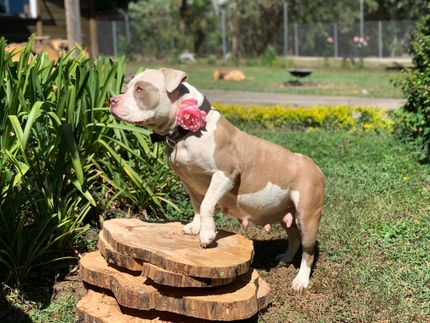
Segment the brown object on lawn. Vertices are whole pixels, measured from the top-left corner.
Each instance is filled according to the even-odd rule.
[[[215,69],[213,73],[213,79],[216,80],[220,80],[237,81],[241,81],[245,79],[245,75],[242,71],[238,70],[229,70]]]
[[[26,47],[26,44],[24,43],[11,43],[5,48],[6,52],[11,53],[13,54],[12,59],[13,62],[15,62],[19,61],[20,56]]]
[[[159,267],[143,261],[116,252],[104,238],[102,232],[99,235],[98,246],[100,253],[108,263],[128,270],[137,272],[143,276],[150,278],[154,282],[160,285],[185,288],[186,287],[202,288],[219,286],[228,284],[234,281],[236,278],[217,279],[192,277],[173,272],[167,271]]]
[[[269,303],[269,289],[267,285],[259,276],[255,269],[239,277],[235,282],[226,286],[210,289],[184,289],[156,286],[145,277],[124,272],[109,266],[99,252],[93,252],[84,256],[80,262],[80,270],[81,278],[87,283],[102,288],[111,290],[120,305],[129,308],[141,310],[151,310],[164,311],[201,319],[230,321],[250,318]],[[78,314],[80,309],[78,304]]]
[[[68,41],[64,39],[54,38],[56,39],[50,39],[46,37],[39,37],[34,40],[31,50],[33,54],[39,54],[45,51],[50,61],[56,61],[60,58],[63,51],[68,51]],[[13,62],[19,61],[20,56],[22,51],[27,47],[27,43],[10,43],[6,48],[6,52],[14,52],[14,56],[12,58]],[[89,53],[84,49],[83,50],[86,57],[90,57]]]
[[[149,223],[134,219],[114,219],[103,222],[103,236],[113,249],[119,253],[157,266],[168,271],[194,277],[218,279],[234,278],[248,272],[253,258],[253,242],[240,235],[222,231],[218,232],[214,248],[200,248],[199,237],[182,234],[182,226],[180,222],[170,223]]]

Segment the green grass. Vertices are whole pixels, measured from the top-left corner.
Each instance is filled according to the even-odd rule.
[[[278,265],[268,269],[260,269],[260,274],[272,285],[273,301],[269,309],[259,315],[260,322],[310,322],[357,321],[370,322],[374,321],[413,322],[430,320],[430,217],[430,171],[428,166],[416,163],[417,153],[405,144],[399,142],[387,134],[314,131],[307,132],[279,130],[249,129],[251,133],[287,147],[293,151],[309,155],[319,164],[326,177],[326,200],[319,236],[319,254],[309,288],[300,295],[290,289],[291,282],[298,270],[292,266]],[[32,312],[32,319],[50,322],[51,318],[63,322],[73,322],[74,318],[71,313],[75,300],[65,297],[52,302],[46,309]],[[259,228],[254,226],[243,232],[237,221],[218,216],[218,226],[238,231],[255,240],[277,240],[286,238],[285,232],[277,226],[269,233],[261,233]],[[267,248],[274,246],[268,241]]]
[[[226,69],[237,68],[243,71],[247,79],[241,82],[225,81],[216,81],[212,79],[212,71],[218,67],[199,64],[177,65],[168,65],[164,64],[163,66],[184,70],[188,73],[190,83],[200,89],[219,89],[279,93],[320,95],[343,96],[373,97],[392,98],[401,98],[402,94],[401,90],[393,85],[392,80],[398,79],[403,76],[397,72],[388,72],[380,68],[359,70],[355,69],[351,69],[345,70],[333,68],[331,69],[315,68],[312,75],[302,80],[305,86],[286,87],[282,84],[292,79],[285,68],[253,67],[242,66],[238,67],[226,67]],[[148,64],[133,62],[127,64],[129,70],[135,72],[142,67],[154,68],[155,67],[161,67],[160,63]]]
[[[75,307],[77,303],[75,297],[72,293],[66,293],[57,299],[53,302],[47,307],[43,309],[34,312],[30,317],[32,322],[45,323],[50,322],[55,323],[53,322],[65,323],[72,322],[76,322]]]

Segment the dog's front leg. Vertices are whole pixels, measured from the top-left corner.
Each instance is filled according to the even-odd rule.
[[[217,204],[224,195],[233,188],[233,180],[222,171],[216,171],[212,176],[210,184],[205,196],[202,202],[200,209],[200,217],[201,221],[200,234],[200,243],[202,247],[206,247],[215,239],[216,233],[216,229],[214,220],[214,216],[215,208]]]
[[[182,181],[184,186],[190,197],[191,201],[194,211],[194,216],[192,222],[189,223],[184,226],[182,230],[184,234],[192,235],[196,235],[200,233],[201,223],[200,210],[201,206],[204,196],[197,193],[193,190],[191,186],[187,185],[183,179]]]

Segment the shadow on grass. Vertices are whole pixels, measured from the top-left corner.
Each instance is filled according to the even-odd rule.
[[[32,322],[28,314],[27,314],[21,309],[17,307],[10,303],[10,300],[6,296],[6,292],[2,285],[0,288],[0,322],[8,323],[23,322]]]
[[[253,240],[255,254],[252,266],[257,269],[261,269],[267,271],[279,265],[280,262],[276,260],[276,256],[280,254],[285,253],[288,247],[288,239],[278,239],[274,240]],[[293,260],[292,264],[296,269],[300,267],[301,260],[302,254],[302,248],[300,247],[297,252]],[[312,266],[312,273],[318,261],[319,257],[319,244],[317,240],[315,251],[315,257],[314,262]]]
[[[49,307],[53,297],[56,292],[54,286],[58,281],[62,281],[69,271],[66,269],[69,268],[66,265],[62,266],[43,267],[45,268],[43,269],[32,272],[26,281],[21,287],[17,288],[10,287],[0,281],[0,323],[9,322],[33,322],[33,321],[29,314],[34,310],[42,310]]]

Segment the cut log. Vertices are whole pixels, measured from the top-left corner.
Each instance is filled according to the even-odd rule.
[[[269,296],[267,286],[263,287],[262,292],[258,292],[259,284],[265,286],[255,269],[240,277],[233,283],[226,286],[209,289],[185,289],[157,286],[143,276],[134,276],[130,273],[122,272],[108,265],[99,252],[94,252],[86,255],[80,260],[80,273],[83,281],[101,288],[108,289],[113,293],[118,303],[124,307],[142,310],[154,310],[173,313],[202,319],[228,321],[244,319],[254,316],[263,305],[268,303]]]
[[[192,323],[203,323],[209,321],[186,317],[175,314],[165,312],[149,311],[142,311],[124,308],[119,305],[113,296],[108,295],[91,290],[89,290],[87,294],[77,303],[76,310],[79,323],[156,323],[177,323],[181,322]]]
[[[234,278],[249,271],[254,254],[252,241],[240,235],[222,231],[218,232],[216,241],[213,248],[200,248],[199,236],[182,235],[182,225],[178,223],[148,223],[135,219],[114,219],[103,222],[103,235],[106,240],[118,253],[153,264],[168,271],[194,277],[213,278]]]
[[[159,267],[143,261],[124,255],[118,253],[113,248],[105,239],[102,233],[99,234],[98,247],[100,252],[107,262],[116,266],[124,268],[131,271],[135,271],[148,278],[160,285],[185,288],[186,287],[200,288],[213,287],[229,284],[235,280],[235,278],[216,279],[193,277],[179,274],[167,271]]]
[[[116,252],[110,244],[105,239],[101,231],[98,238],[98,247],[100,252],[107,262],[126,269],[131,271],[135,271],[141,273],[142,271],[142,267],[144,263],[142,260],[132,258],[132,257]]]

